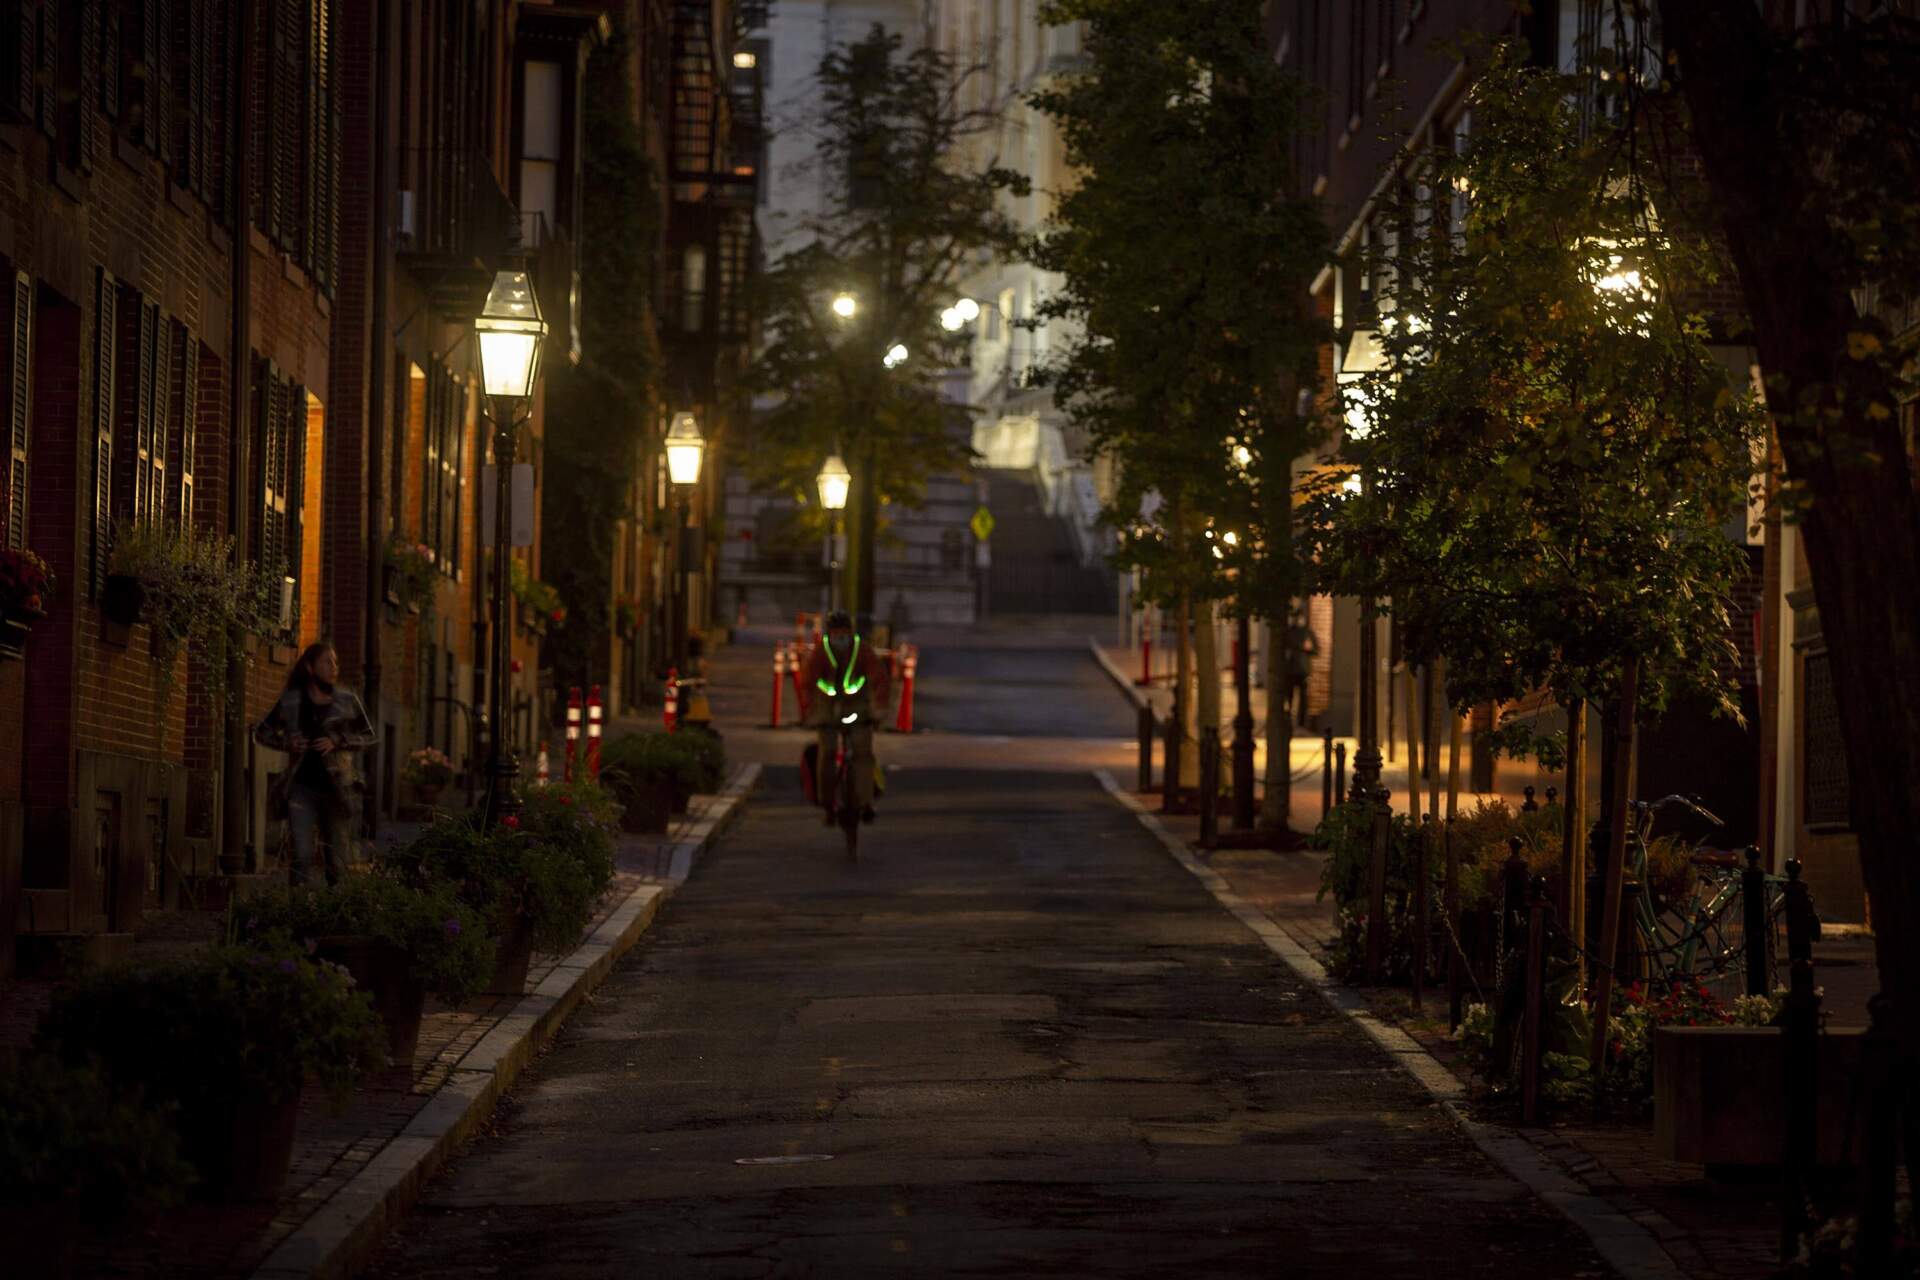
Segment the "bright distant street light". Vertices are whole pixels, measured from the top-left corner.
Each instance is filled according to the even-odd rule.
[[[757,64],[757,55],[750,51],[741,51],[734,54],[732,60],[733,66],[738,69],[753,69]]]
[[[967,321],[960,313],[957,307],[950,307],[941,313],[939,318],[942,328],[949,332],[957,332],[966,326]]]
[[[909,356],[908,348],[902,343],[896,343],[883,355],[883,365],[888,369],[896,368],[907,360]]]
[[[836,295],[831,302],[831,309],[836,316],[842,319],[851,319],[858,311],[857,298],[851,293],[843,292]]]
[[[957,312],[963,321],[971,322],[977,319],[980,313],[980,307],[977,301],[969,297],[963,297],[954,304],[953,310]]]

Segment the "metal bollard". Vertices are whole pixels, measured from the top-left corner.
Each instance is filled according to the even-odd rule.
[[[1547,806],[1551,807],[1558,803],[1558,791],[1557,787],[1549,785],[1545,790],[1545,798]]]
[[[1346,772],[1347,752],[1345,743],[1341,742],[1335,746],[1335,763],[1334,796],[1335,802],[1340,802],[1347,795]]]
[[[769,727],[776,729],[781,728],[781,720],[783,696],[783,685],[786,672],[785,651],[784,646],[776,645],[774,653],[771,710]]]
[[[663,723],[665,731],[671,733],[677,730],[679,703],[677,668],[670,668],[666,677],[663,710]]]
[[[1182,758],[1181,727],[1177,715],[1170,715],[1164,723],[1163,755],[1162,812],[1177,812],[1179,805]]]
[[[1746,994],[1751,995],[1766,995],[1770,993],[1769,950],[1765,874],[1761,866],[1761,854],[1757,847],[1751,845],[1746,848],[1746,864],[1741,877],[1741,896],[1746,954]]]
[[[1533,812],[1538,810],[1539,806],[1535,798],[1535,789],[1533,785],[1528,785],[1523,788],[1524,801],[1521,807],[1521,812]]]
[[[1789,991],[1782,1010],[1783,1068],[1785,1095],[1782,1164],[1782,1216],[1780,1250],[1783,1261],[1796,1257],[1807,1225],[1807,1199],[1817,1151],[1816,1105],[1818,1084],[1820,997],[1814,986],[1811,948],[1821,929],[1797,858],[1786,863],[1785,911],[1791,969]],[[1894,1126],[1888,1125],[1879,1139],[1875,1139],[1872,1108],[1888,1095],[1885,1089],[1875,1090],[1871,1070],[1875,1060],[1871,1029],[1864,1056],[1868,1072],[1869,1140],[1865,1155],[1866,1197],[1862,1209],[1859,1246],[1863,1256],[1872,1251],[1874,1237],[1891,1229]]]
[[[1150,704],[1143,702],[1138,709],[1138,737],[1139,753],[1137,791],[1143,793],[1151,791],[1153,783],[1153,762],[1152,758],[1155,732],[1155,718]]]
[[[1544,876],[1534,876],[1529,889],[1526,943],[1525,994],[1521,1090],[1522,1094],[1522,1121],[1529,1126],[1538,1123],[1543,1034],[1546,911]]]
[[[1217,847],[1221,751],[1219,731],[1215,725],[1202,728],[1199,744],[1199,810],[1200,820],[1199,843],[1202,848],[1211,849]]]
[[[1429,901],[1429,854],[1434,826],[1432,815],[1428,813],[1414,832],[1413,868],[1414,878],[1412,969],[1411,1005],[1416,1010],[1422,1010],[1430,940]]]
[[[1329,815],[1336,795],[1336,781],[1334,777],[1334,745],[1332,728],[1327,728],[1323,733],[1323,797],[1322,814],[1323,820]]]
[[[1390,793],[1385,787],[1374,791],[1373,837],[1369,866],[1369,889],[1366,937],[1366,969],[1368,980],[1377,983],[1385,978],[1387,945],[1386,910],[1386,863],[1391,820]]]

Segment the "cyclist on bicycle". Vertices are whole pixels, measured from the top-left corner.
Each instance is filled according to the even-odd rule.
[[[850,729],[854,795],[863,821],[872,821],[874,785],[873,718],[890,703],[889,669],[855,630],[849,612],[840,608],[829,615],[821,642],[815,649],[802,678],[803,722],[817,730],[819,741],[816,792],[825,810],[825,826],[835,822],[836,776],[834,762],[842,716],[860,712],[860,721]]]

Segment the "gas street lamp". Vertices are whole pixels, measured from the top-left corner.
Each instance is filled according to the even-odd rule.
[[[689,619],[690,534],[688,515],[692,492],[699,482],[706,443],[693,412],[684,410],[674,414],[664,441],[668,476],[672,486],[675,510],[675,583],[672,645],[675,667],[686,668]]]
[[[495,504],[494,508],[492,606],[489,663],[489,782],[485,818],[489,827],[518,810],[519,802],[513,788],[519,767],[505,741],[508,709],[506,689],[510,665],[510,629],[507,601],[512,519],[512,482],[519,427],[530,412],[530,402],[538,375],[542,345],[548,331],[527,273],[518,269],[498,271],[474,328],[482,382],[494,428]]]
[[[830,584],[830,607],[838,607],[840,603],[839,576],[841,556],[840,548],[843,513],[848,499],[852,477],[849,469],[836,451],[828,456],[816,478],[818,494],[822,507],[830,513],[830,545],[829,562]]]

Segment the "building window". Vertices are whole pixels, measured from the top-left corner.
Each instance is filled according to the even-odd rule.
[[[112,507],[115,519],[142,525],[162,518],[167,507],[166,458],[173,382],[171,359],[177,348],[167,338],[173,325],[162,316],[158,303],[147,301],[137,290],[122,286],[117,306],[119,379],[117,388]]]
[[[707,254],[703,245],[689,244],[683,252],[681,326],[684,332],[697,333],[703,329],[706,283]]]
[[[1825,651],[1807,653],[1803,662],[1804,698],[1802,717],[1804,776],[1804,824],[1811,829],[1845,830],[1851,827],[1850,787],[1843,734],[1835,698],[1830,655]]]
[[[25,272],[14,273],[8,293],[5,363],[8,375],[5,392],[6,430],[10,448],[6,478],[5,537],[8,548],[18,550],[25,548],[28,510],[28,466],[31,437],[31,355],[34,298],[32,280]]]
[[[336,71],[334,44],[336,0],[279,0],[263,5],[253,50],[255,71],[250,91],[253,180],[248,196],[254,224],[327,292],[333,287],[336,238],[336,186],[339,146],[340,114],[334,90]]]
[[[256,357],[253,401],[258,523],[253,542],[253,558],[262,573],[285,584],[280,602],[280,626],[290,633],[300,618],[299,581],[302,541],[301,515],[309,401],[305,388],[282,376],[273,362]]]
[[[95,311],[95,376],[93,390],[92,523],[89,552],[89,594],[97,596],[104,583],[113,519],[112,483],[119,342],[118,305],[121,290],[113,276],[101,267],[96,276]]]
[[[518,209],[532,222],[534,215],[543,216],[549,232],[559,227],[558,190],[562,133],[562,67],[554,61],[528,61],[524,67],[524,109]]]
[[[434,554],[436,564],[447,576],[457,576],[460,553],[461,492],[463,486],[465,425],[465,386],[436,362],[427,375],[422,484],[422,540]]]
[[[199,397],[200,348],[196,337],[183,323],[175,322],[166,338],[171,354],[172,381],[168,392],[170,427],[166,435],[164,465],[165,519],[176,528],[188,533],[193,532],[194,500],[194,475]]]

